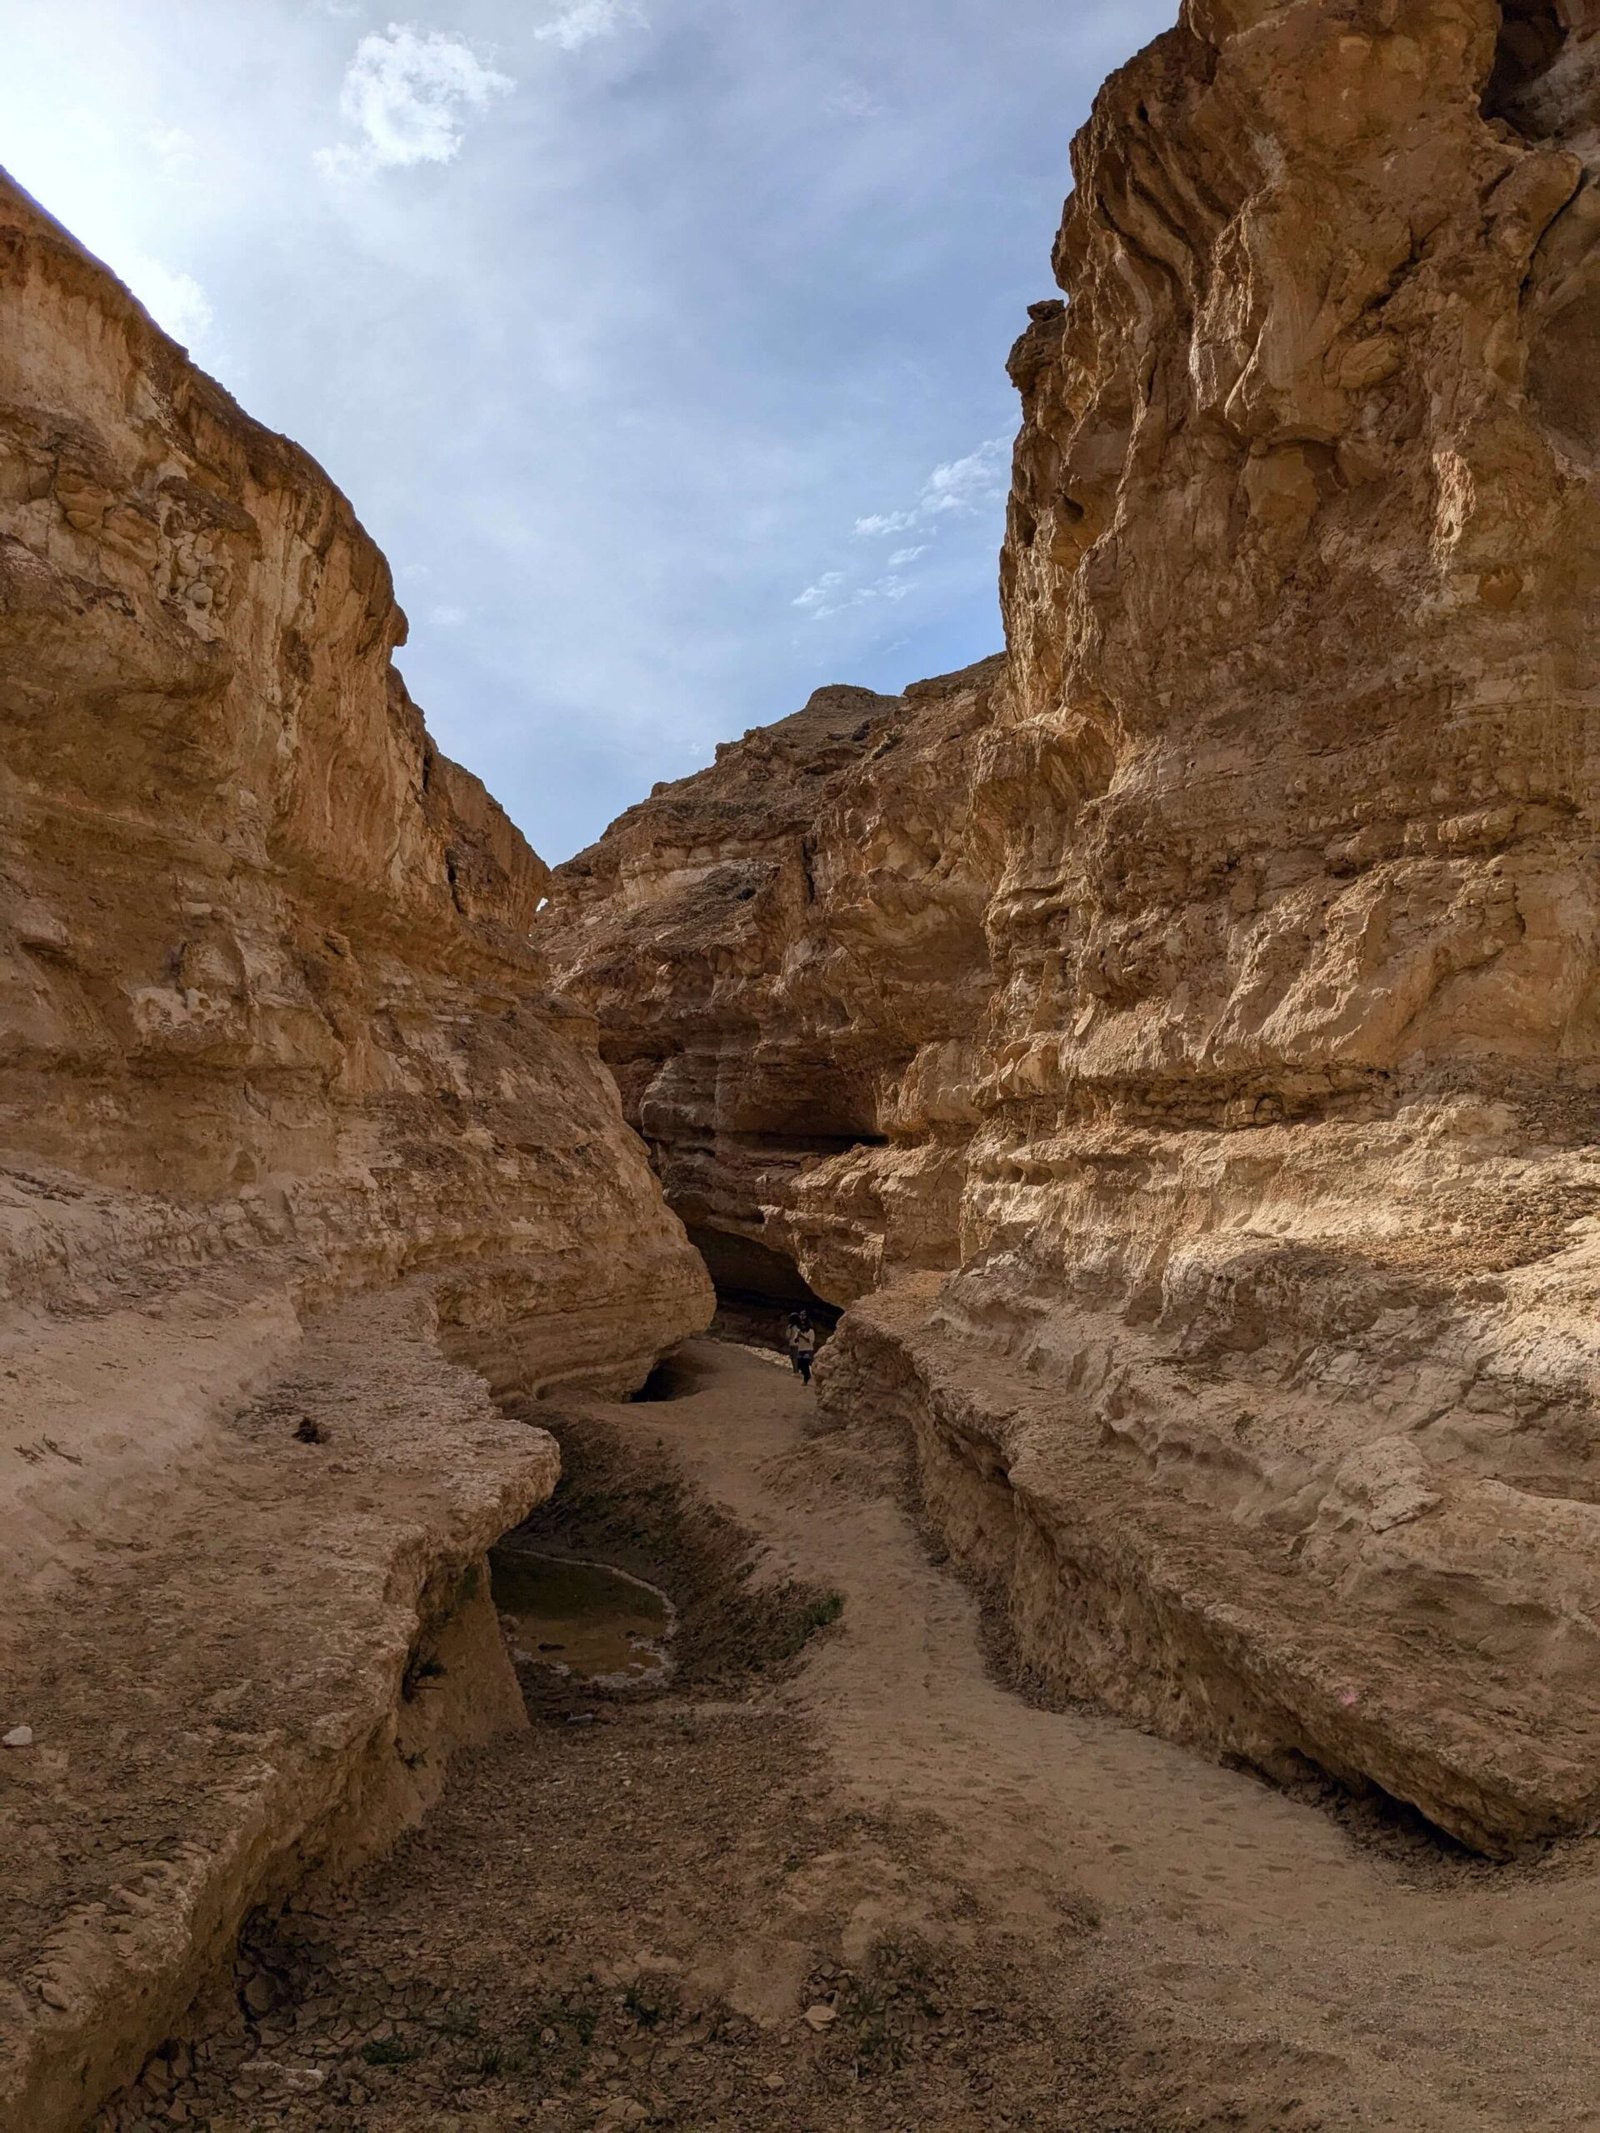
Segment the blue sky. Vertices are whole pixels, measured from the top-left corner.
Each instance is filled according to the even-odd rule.
[[[433,0],[413,11],[349,0],[0,0],[0,161],[114,268],[252,412],[320,457],[390,556],[412,636],[399,661],[441,744],[483,776],[548,859],[566,857],[652,784],[706,763],[717,741],[787,713],[828,680],[892,689],[997,649],[995,560],[1015,403],[1002,364],[1031,299],[1050,293],[1049,250],[1069,176],[1068,145],[1102,77],[1171,21],[1176,0],[496,0]]]

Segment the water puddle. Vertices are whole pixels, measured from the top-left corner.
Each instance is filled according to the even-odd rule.
[[[612,1566],[589,1560],[555,1556],[511,1544],[491,1550],[492,1591],[514,1660],[585,1685],[611,1689],[650,1686],[664,1681],[671,1671],[670,1641],[676,1624],[672,1603],[661,1590]]]

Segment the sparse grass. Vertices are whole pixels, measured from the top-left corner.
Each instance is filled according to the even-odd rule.
[[[527,2052],[533,2063],[569,2082],[578,2078],[600,2021],[600,2009],[595,1999],[583,1988],[565,1994],[553,1996],[536,2009],[525,2030]]]
[[[681,2009],[681,1993],[676,1983],[667,1978],[647,1974],[636,1980],[626,1988],[622,1997],[623,2011],[639,2026],[652,2029],[672,2020]]]
[[[471,2067],[478,2080],[488,2081],[519,2073],[524,2070],[527,2063],[525,2055],[517,2048],[499,2043],[489,2043],[483,2047]]]
[[[396,2067],[410,2063],[424,2056],[423,2047],[409,2043],[398,2037],[370,2040],[361,2047],[360,2056],[367,2065],[375,2067]]]
[[[937,2020],[943,2011],[936,1990],[928,1953],[918,1942],[885,1936],[873,1945],[862,1974],[846,1977],[837,1990],[838,2034],[848,2040],[858,2077],[894,2072],[903,2066],[916,2048],[919,2023]]]
[[[844,1596],[835,1589],[818,1594],[798,1605],[783,1627],[778,1640],[778,1656],[785,1659],[795,1657],[817,1633],[840,1619],[845,1607]]]
[[[480,2018],[476,2007],[470,2003],[451,2001],[438,2018],[436,2025],[444,2035],[460,2040],[476,2040],[480,2030]]]

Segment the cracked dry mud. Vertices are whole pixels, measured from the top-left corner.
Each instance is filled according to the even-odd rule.
[[[1591,2018],[1600,1880],[1587,1845],[1513,1871],[1373,1842],[1319,1810],[1094,1713],[1030,1707],[986,1666],[979,1601],[929,1556],[877,1437],[830,1427],[783,1369],[750,1348],[704,1340],[684,1350],[673,1399],[641,1406],[586,1402],[552,1416],[576,1478],[545,1520],[602,1513],[596,1543],[680,1582],[684,1667],[669,1693],[639,1700],[536,1699],[534,1729],[463,1757],[442,1807],[386,1860],[252,1928],[240,1959],[238,2006],[208,2042],[154,2063],[144,2088],[102,2127],[432,2133],[649,2124],[686,2128],[979,2129],[1374,2128],[1429,2133],[1600,2126],[1600,2047]],[[844,1612],[786,1665],[798,1606],[836,1591]],[[765,1667],[740,1662],[739,1642],[766,1650]]]

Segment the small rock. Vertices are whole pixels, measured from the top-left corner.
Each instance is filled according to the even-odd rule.
[[[812,2030],[820,2033],[829,2027],[837,2018],[837,2009],[824,2001],[808,2006],[804,2013],[804,2019]]]
[[[33,1746],[35,1737],[33,1730],[30,1726],[23,1724],[13,1728],[0,1737],[6,1748],[25,1748]]]
[[[768,2090],[774,2093],[782,2092],[786,2085],[784,2077],[775,2073],[765,2077],[765,2085]]]
[[[69,1997],[61,1987],[52,1981],[46,1981],[38,1987],[39,1995],[46,2005],[61,2011],[67,2010],[70,2005]]]
[[[326,2072],[320,2068],[294,2065],[257,2057],[245,2071],[252,2074],[271,2087],[293,2094],[309,2094],[321,2089],[326,2081]]]
[[[258,1972],[249,1979],[243,1995],[247,2008],[256,2015],[263,2015],[271,2011],[277,1999],[272,1984],[263,1973]]]

